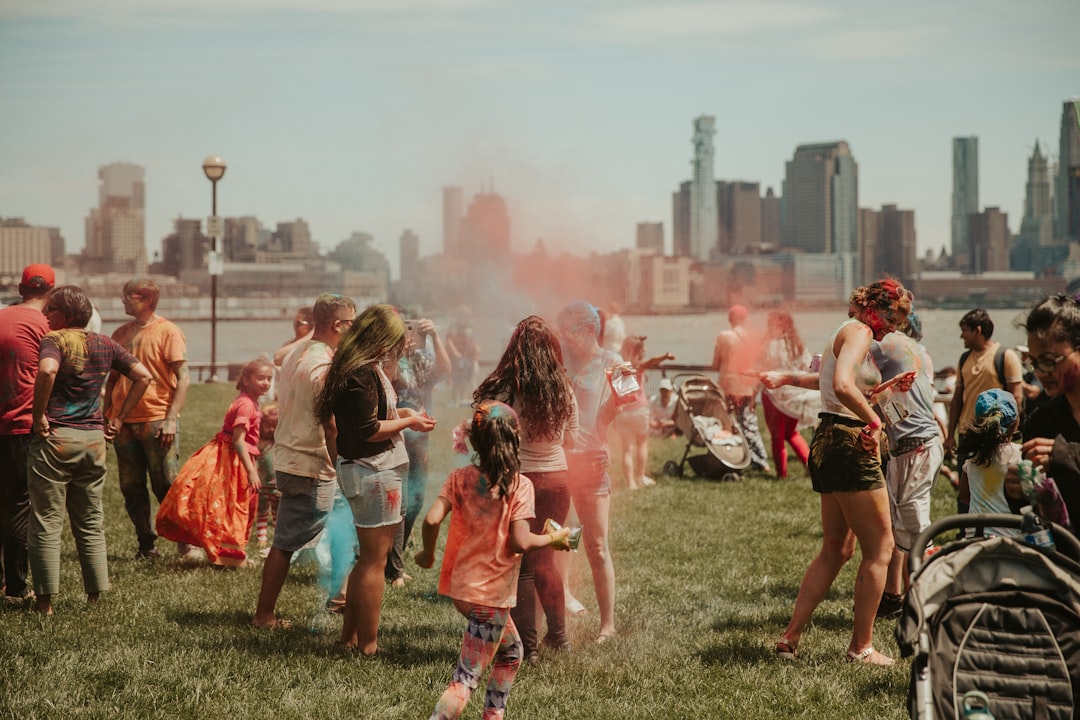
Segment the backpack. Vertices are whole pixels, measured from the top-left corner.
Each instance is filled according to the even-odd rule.
[[[1004,345],[1000,345],[995,354],[994,361],[994,365],[1000,387],[1004,389],[1006,385],[1004,365],[1005,365],[1005,354],[1007,349]],[[968,358],[972,351],[967,349],[960,357],[958,367],[958,376],[961,372],[965,362]]]

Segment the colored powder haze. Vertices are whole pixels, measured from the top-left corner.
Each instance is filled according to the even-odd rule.
[[[0,214],[60,228],[72,252],[85,244],[84,219],[97,200],[97,167],[114,161],[133,162],[146,168],[147,240],[151,259],[176,218],[208,216],[211,189],[200,168],[204,156],[221,155],[230,166],[218,189],[220,215],[256,215],[266,227],[303,217],[325,251],[357,231],[369,232],[396,268],[398,238],[407,227],[420,235],[422,256],[441,249],[441,187],[460,184],[467,198],[490,184],[509,202],[514,250],[524,253],[542,237],[550,250],[608,251],[633,245],[636,222],[662,221],[671,248],[671,195],[690,174],[692,118],[704,114],[716,116],[716,178],[755,181],[780,193],[785,164],[799,144],[846,139],[859,162],[859,206],[915,209],[920,252],[949,243],[952,136],[979,136],[981,205],[1005,209],[1015,232],[1021,219],[1027,160],[1037,139],[1045,152],[1056,156],[1062,101],[1078,93],[1080,4],[1072,0],[968,0],[869,5],[855,0],[710,0],[661,3],[638,0],[526,3],[509,0],[63,0],[7,0],[0,5]]]

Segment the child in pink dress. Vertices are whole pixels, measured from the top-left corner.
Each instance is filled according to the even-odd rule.
[[[165,538],[203,548],[210,564],[239,567],[246,562],[246,547],[254,519],[260,482],[254,459],[258,456],[261,414],[257,400],[269,390],[272,377],[272,366],[267,360],[257,359],[246,364],[236,385],[240,393],[227,410],[221,431],[193,455],[182,467],[159,508],[156,520],[156,533]]]
[[[467,434],[475,452],[474,464],[451,472],[423,524],[423,549],[414,557],[418,565],[427,569],[433,565],[435,546],[443,519],[453,511],[439,581],[439,592],[453,600],[456,607],[468,620],[459,661],[450,683],[430,716],[432,720],[459,718],[488,664],[492,664],[482,719],[496,720],[504,717],[507,698],[522,659],[522,642],[509,612],[516,604],[516,593],[522,552],[551,545],[560,550],[569,550],[567,527],[541,536],[529,531],[529,520],[534,517],[534,493],[532,483],[518,472],[519,429],[516,413],[504,403],[486,400],[474,412]]]

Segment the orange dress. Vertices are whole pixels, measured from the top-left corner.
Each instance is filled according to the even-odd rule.
[[[228,408],[222,431],[190,457],[181,469],[159,508],[156,519],[156,530],[159,535],[170,540],[203,548],[210,562],[218,565],[239,566],[246,560],[246,547],[255,515],[259,495],[248,487],[248,475],[233,445],[233,433],[236,427],[245,426],[245,442],[254,462],[257,456],[261,413],[256,400],[242,392]]]

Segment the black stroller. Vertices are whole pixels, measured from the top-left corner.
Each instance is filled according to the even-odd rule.
[[[674,416],[675,425],[687,439],[687,447],[680,462],[669,461],[664,464],[664,473],[670,476],[681,477],[691,449],[696,446],[706,448],[706,453],[689,457],[689,462],[694,473],[701,477],[716,478],[727,481],[740,479],[741,471],[750,465],[750,455],[748,446],[729,416],[726,399],[715,383],[701,375],[677,375],[674,379],[677,395],[677,401]]]
[[[919,720],[950,720],[963,718],[963,696],[970,691],[980,691],[990,698],[990,709],[996,719],[1021,718],[1064,720],[1074,718],[1080,706],[1080,541],[1066,529],[1054,523],[1051,527],[1056,549],[1037,548],[1013,537],[985,537],[985,527],[1020,528],[1024,519],[1016,515],[976,514],[949,517],[936,521],[915,540],[910,555],[911,585],[895,635],[903,657],[914,655],[909,696],[910,717]],[[924,552],[934,538],[949,530],[975,528],[975,537],[951,541],[924,560]]]

